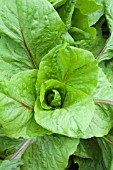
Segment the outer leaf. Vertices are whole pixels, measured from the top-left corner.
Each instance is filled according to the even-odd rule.
[[[8,38],[3,38],[3,36],[0,40],[0,50],[1,48],[0,53],[0,75],[6,76],[10,78],[12,76],[17,73],[21,71],[30,70],[28,69],[33,69],[33,68],[32,64],[24,47],[20,44],[16,43],[10,39]]]
[[[23,156],[22,160],[24,161],[24,165],[21,168],[21,170],[25,170],[25,168],[28,170],[49,170],[64,170],[66,167],[68,163],[68,159],[71,154],[75,151],[79,142],[79,140],[77,139],[72,139],[70,138],[57,135],[52,135],[50,136],[46,136],[38,138],[37,137],[36,145],[35,143],[30,146]]]
[[[2,125],[7,135],[13,137],[26,136],[26,128],[25,126],[26,124],[33,115],[33,110],[35,99],[35,85],[37,73],[36,69],[31,71],[27,71],[21,72],[13,76],[12,77],[9,82],[7,79],[1,80],[0,87],[0,122]],[[0,77],[0,79],[2,78],[4,77]]]
[[[90,0],[91,1],[87,0],[87,1],[82,0],[78,0],[75,6],[75,8],[72,19],[72,23],[71,27],[72,26],[69,31],[72,36],[75,40],[75,41],[80,40],[85,40],[83,39],[87,40],[94,39],[96,35],[96,31],[94,27],[91,27],[91,23],[92,21],[94,25],[95,19],[96,14],[92,16],[90,15],[95,12],[96,13],[99,9],[100,11],[102,6],[96,3],[94,2],[96,1]],[[99,15],[100,17],[100,14]]]
[[[94,25],[99,19],[103,14],[104,16],[104,5],[103,4],[104,0],[95,0],[95,1],[98,5],[102,5],[100,8],[100,9],[97,10],[88,14],[89,19],[89,23],[90,25]],[[101,8],[101,7],[102,7],[103,8]]]
[[[112,56],[113,50],[113,31],[112,31],[110,36],[107,40],[104,46],[104,47],[97,57],[97,58],[99,61],[100,62],[104,60],[108,60],[112,58],[113,58],[113,54]]]
[[[93,118],[90,124],[85,133],[87,135],[87,139],[88,138],[92,137],[92,135],[97,137],[101,137],[107,134],[112,127],[113,125],[113,113],[112,115],[113,110],[113,106],[111,106],[108,104],[99,104],[99,102],[98,100],[113,100],[113,90],[112,86],[109,82],[104,74],[100,68],[99,73],[99,79],[97,87],[93,96],[94,99],[97,99],[97,104],[96,104],[95,113]],[[96,102],[96,100],[94,101]]]
[[[109,27],[111,33],[113,30],[113,10],[112,12],[113,5],[113,1],[111,0],[106,0],[104,1],[105,11],[105,15],[108,23],[108,27]]]
[[[99,69],[98,82],[97,87],[93,95],[93,98],[96,99],[111,100],[113,100],[113,92],[112,94],[113,89],[112,85],[111,85],[106,76],[102,70],[101,68]]]
[[[105,14],[107,21],[110,32],[110,35],[107,41],[106,42],[105,46],[101,52],[97,57],[98,59],[99,57],[99,61],[108,60],[112,58],[113,49],[112,51],[113,47],[113,10],[112,12],[113,5],[113,1],[111,0],[105,0],[104,2],[105,10]]]
[[[28,122],[26,126],[26,132],[27,136],[31,137],[32,138],[36,138],[38,136],[42,136],[46,134],[51,134],[53,133],[45,129],[38,124],[37,123],[34,118],[34,115]]]
[[[106,75],[109,81],[112,85],[113,87],[113,75],[112,77],[113,73],[113,68],[112,70],[113,66],[113,59],[105,61],[104,61],[100,63],[100,66]]]
[[[4,137],[0,137],[0,153],[6,150],[16,147],[23,142],[23,139],[17,139],[19,140],[15,139],[12,139],[5,136]],[[1,154],[1,156],[2,156],[2,155]]]
[[[78,0],[70,0],[66,1],[66,2],[62,7],[58,9],[58,12],[59,14],[66,26],[66,27],[68,31],[71,25],[71,21],[75,6],[75,5],[77,1]]]
[[[1,17],[0,26],[0,31],[3,36],[8,37],[15,42],[21,44],[21,45],[24,49],[26,51],[26,55],[32,63],[32,67],[37,68],[39,63],[40,58],[42,57],[52,48],[59,42],[61,35],[64,31],[65,27],[63,23],[51,4],[46,0],[29,0],[12,0],[10,3],[8,0],[4,0],[4,5],[0,13]]]
[[[74,155],[82,158],[86,158],[94,160],[97,160],[98,162],[98,158],[101,157],[101,151],[98,145],[96,138],[93,138],[85,140],[81,139],[76,151],[75,151]]]
[[[84,49],[89,51],[92,52],[95,57],[99,54],[104,47],[106,41],[103,37],[99,36],[96,36],[94,40],[90,39],[92,40],[84,40],[78,41],[74,44],[76,44],[76,47]],[[79,35],[80,37],[80,34]]]
[[[0,166],[0,170],[13,170],[19,166],[23,164],[20,160],[16,159],[14,160],[10,160],[12,161],[7,160],[3,161]]]
[[[113,168],[113,129],[112,129],[109,134],[105,137],[103,138],[99,138],[97,139],[100,147],[103,160],[104,163],[107,170],[112,170]]]
[[[83,40],[75,42],[76,46],[76,47],[85,49],[93,53],[95,57],[100,54],[100,53],[104,47],[105,45],[106,39],[107,39],[106,37],[108,37],[108,35],[105,37],[106,34],[105,34],[103,38],[103,26],[106,22],[105,21],[105,17],[103,17],[105,16],[101,17],[97,23],[95,24],[96,32],[96,37],[93,38],[95,39],[90,39],[92,34],[90,34],[87,32],[87,28],[86,31],[81,31],[83,30],[78,29],[79,31],[75,30],[73,36],[74,36],[74,39],[83,39]],[[86,24],[87,22],[87,16],[85,15],[83,19],[84,22],[86,20]],[[84,24],[82,24],[86,26],[85,23],[83,22]],[[75,29],[75,27],[70,28],[73,29],[73,28]],[[87,25],[88,27],[90,26],[88,25]],[[77,37],[76,35],[77,33]],[[80,32],[80,35],[79,33]]]
[[[80,10],[83,14],[87,14],[93,12],[102,8],[103,7],[99,4],[98,4],[93,0],[85,0],[87,1],[81,0],[77,0],[76,8],[79,8]]]
[[[102,162],[100,160],[98,161],[87,159],[85,159],[75,158],[74,162],[79,164],[80,170],[107,170],[104,166]]]
[[[72,28],[70,28],[69,32],[71,33],[72,37],[76,40],[87,39],[91,39],[95,38],[96,34],[96,29],[92,27],[90,27],[88,19],[88,15],[81,13],[81,12],[80,10],[75,8],[75,10],[73,14],[72,23]]]

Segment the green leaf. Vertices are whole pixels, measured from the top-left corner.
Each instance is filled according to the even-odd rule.
[[[66,3],[62,6],[60,6],[62,7],[58,9],[58,12],[61,18],[65,24],[66,26],[66,28],[68,31],[71,25],[72,16],[74,11],[75,5],[77,1],[78,0],[70,0],[66,1]]]
[[[65,44],[66,43],[73,46],[75,44],[74,40],[68,32],[66,32],[66,33],[62,35],[62,44]]]
[[[95,2],[95,0],[85,0],[87,1],[81,0],[77,0],[77,3],[75,7],[80,9],[80,11],[84,14],[88,14],[97,10],[101,9],[102,7],[103,6]]]
[[[113,73],[113,59],[109,60],[106,60],[100,63],[100,66],[107,77],[107,78],[112,85],[113,87],[113,75],[112,77]]]
[[[113,93],[113,88],[111,84],[108,80],[106,76],[102,70],[103,69],[99,68],[98,81],[97,87],[93,95],[93,98],[96,99],[109,100],[113,100],[113,94],[112,91]]]
[[[86,158],[94,160],[97,160],[98,162],[98,158],[101,157],[101,152],[97,142],[96,138],[93,138],[89,139],[86,140],[85,138],[84,141],[82,138],[80,141],[79,146],[78,144],[77,149],[74,154],[74,155],[82,158]]]
[[[96,3],[95,3],[95,1],[92,0],[90,0],[91,1],[87,0],[87,1],[79,0],[79,1],[77,1],[77,3],[75,4],[75,9],[72,17],[71,27],[70,29],[69,32],[72,36],[74,38],[76,44],[76,41],[78,41],[78,40],[84,40],[85,39],[86,40],[94,39],[96,37],[96,29],[94,27],[91,27],[91,25],[95,24],[95,22],[97,22],[100,16],[101,17],[102,14],[100,15],[96,13],[98,12],[98,10],[101,10],[102,6]],[[96,17],[94,17],[94,15],[92,13],[94,13],[95,12],[96,14],[95,15]],[[91,16],[91,13],[93,16]],[[91,24],[91,21],[93,24]],[[95,18],[97,17],[98,19]],[[95,20],[96,19],[96,21]]]
[[[97,56],[98,61],[100,62],[105,60],[109,60],[109,59],[113,58],[112,54],[113,52],[113,32],[112,30],[111,34],[107,40],[102,50]]]
[[[49,134],[49,135],[53,133],[45,129],[41,126],[38,124],[37,123],[34,118],[34,115],[28,122],[26,125],[26,132],[27,136],[29,136],[31,138],[36,138],[38,136],[44,136],[45,134]]]
[[[4,77],[0,77],[0,122],[3,127],[6,134],[11,137],[16,137],[16,138],[21,136],[22,137],[26,136],[26,124],[33,115],[33,109],[35,101],[36,96],[35,95],[35,84],[37,75],[37,71],[35,70],[27,70],[29,71],[24,71],[12,76],[10,80],[8,80]]]
[[[67,0],[48,0],[51,4],[52,2],[52,5],[56,8],[57,8],[63,5],[63,3],[64,5]]]
[[[67,167],[68,163],[69,156],[74,153],[74,152],[76,149],[79,142],[79,139],[73,139],[66,137],[65,137],[58,135],[49,135],[51,136],[38,137],[36,143],[33,143],[24,154],[22,158],[24,164],[21,168],[21,170],[26,170],[24,169],[31,170],[52,170],[63,170]]]
[[[28,56],[24,47],[20,44],[16,43],[9,38],[3,38],[3,36],[0,40],[0,50],[1,48],[0,53],[0,75],[5,76],[7,76],[9,78],[15,74],[16,74],[21,71],[29,70],[33,69],[32,64]]]
[[[91,136],[101,137],[107,134],[112,127],[113,125],[113,113],[112,115],[113,110],[113,106],[108,104],[110,103],[106,101],[112,101],[113,99],[113,88],[111,84],[110,84],[105,75],[101,69],[99,69],[99,74],[97,87],[93,95],[94,100],[96,105],[95,110],[94,116],[92,120],[85,133],[85,134],[87,137],[88,138],[93,137]]]
[[[4,132],[3,128],[0,124],[0,137],[2,137],[6,136]]]
[[[16,159],[12,160],[11,161],[9,160],[5,160],[2,162],[0,166],[0,170],[16,170],[14,169],[23,164],[20,160]]]
[[[14,150],[14,147],[16,147],[23,142],[23,139],[13,139],[6,136],[2,136],[4,137],[0,137],[0,153],[6,150],[10,149],[10,151],[12,147]]]
[[[75,158],[74,161],[76,164],[77,162],[80,168],[80,170],[107,170],[103,164],[100,160],[98,161],[93,160],[89,159],[85,159]]]
[[[94,111],[94,104],[92,100],[89,95],[91,95],[95,88],[97,83],[98,70],[97,63],[93,56],[90,52],[72,47],[59,46],[54,49],[47,55],[43,58],[40,64],[36,86],[37,90],[37,100],[35,104],[35,119],[37,123],[51,132],[66,135],[70,137],[78,137],[82,132],[86,130],[92,119]],[[58,99],[56,105],[56,98]],[[56,93],[53,91],[56,90]]]
[[[105,0],[104,2],[105,10],[105,14],[107,21],[110,32],[112,32],[113,30],[113,10],[112,12],[113,5],[113,1],[111,0]]]
[[[84,140],[82,139],[79,144],[76,151],[75,150],[74,156],[75,154],[74,161],[76,163],[78,163],[79,168],[82,170],[107,170],[104,163],[101,152],[101,148],[99,147],[98,142],[97,143],[98,138],[92,138],[90,139]],[[102,139],[100,138],[99,138],[100,140]]]
[[[99,7],[101,8],[97,10],[88,14],[89,22],[89,24],[90,26],[95,24],[97,21],[98,23],[98,21],[100,18],[101,17],[104,15],[104,3],[103,5],[104,1],[105,0],[95,0],[95,1],[98,5],[102,5]]]
[[[70,46],[64,47],[66,46],[59,46],[54,49],[47,55],[43,58],[40,64],[38,73],[37,86],[36,84],[37,91],[37,95],[39,95],[40,88],[41,84],[50,79],[54,79],[80,90],[81,90],[88,94],[92,94],[97,84],[98,71],[97,62],[94,58],[94,56],[88,51]]]
[[[103,159],[103,161],[107,170],[112,170],[113,168],[113,129],[112,129],[107,136],[103,137],[104,138],[99,138],[97,139],[99,146],[101,150],[101,154]]]
[[[98,55],[104,47],[106,40],[101,36],[96,36],[94,40],[86,40],[76,41],[75,45],[76,45],[77,48],[81,48],[89,51],[92,52],[96,59],[96,55],[97,57]],[[79,35],[80,37],[80,34]]]
[[[4,135],[0,136],[0,160],[2,160],[9,159],[12,155],[12,154],[16,152],[16,151],[23,143],[24,139],[22,138],[17,139],[11,138],[10,138],[5,135],[3,136]]]
[[[107,0],[109,1],[104,1],[105,13],[105,14],[107,21],[107,25],[109,29],[110,33],[109,37],[106,42],[104,47],[101,52],[97,57],[99,61],[100,62],[104,60],[108,60],[112,58],[113,48],[113,11],[112,13],[113,1],[111,0]]]
[[[37,68],[41,58],[46,54],[47,54],[49,50],[53,48],[56,44],[60,42],[60,38],[63,33],[65,30],[65,25],[64,25],[56,11],[50,3],[46,0],[35,0],[31,1],[27,0],[13,0],[10,2],[7,0],[5,0],[2,8],[0,12],[1,19],[0,22],[0,33],[4,36],[10,38],[16,46],[20,46],[24,51],[25,54],[26,52],[26,58],[31,61],[32,67],[33,68]]]
[[[38,97],[35,106],[35,119],[37,123],[46,129],[54,133],[62,134],[71,137],[78,137],[80,132],[85,131],[88,126],[90,123],[93,116],[94,110],[94,104],[91,98],[81,91],[75,89],[71,87],[67,87],[66,90],[65,98],[62,105],[57,108],[54,107],[50,108],[52,106],[45,107],[42,105],[40,100]],[[55,88],[55,84],[58,84],[58,82],[54,80],[52,89],[54,89],[54,88],[58,90],[59,93],[61,93],[60,89],[57,89],[57,86]],[[43,95],[41,94],[40,94],[41,96]]]
[[[99,20],[94,26],[96,29],[96,37],[93,38],[95,39],[87,39],[91,37],[87,31],[88,30],[84,31],[83,30],[73,27],[70,29],[78,29],[74,31],[77,31],[73,33],[75,34],[73,34],[74,39],[78,39],[78,42],[77,40],[75,43],[76,47],[80,48],[85,49],[93,53],[95,57],[96,58],[101,52],[105,45],[105,43],[108,37],[108,30],[105,25],[105,29],[104,27],[105,31],[104,32],[103,27],[106,23],[105,17],[104,16],[99,19]],[[79,40],[80,39],[84,39],[83,40]],[[86,19],[84,18],[83,18],[84,20]],[[87,24],[87,19],[86,22]],[[77,33],[77,37],[76,35]]]
[[[72,19],[72,23],[71,27],[72,26],[69,31],[72,36],[75,40],[76,42],[76,40],[87,39],[94,39],[96,35],[96,29],[92,27],[90,27],[88,19],[88,15],[87,14],[83,14],[79,9],[75,8]]]

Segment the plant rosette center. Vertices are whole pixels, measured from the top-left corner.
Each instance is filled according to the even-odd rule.
[[[63,85],[63,84],[56,80],[51,79],[47,81],[43,83],[42,82],[40,93],[40,102],[43,109],[52,109],[61,108],[64,100],[65,94],[65,89]]]
[[[74,48],[76,47],[58,46],[49,52],[42,60],[39,67],[38,76],[36,84],[37,98],[35,105],[35,114],[34,116],[37,123],[41,126],[47,130],[51,131],[52,133],[56,133],[64,135],[71,137],[80,137],[81,134],[83,134],[89,125],[94,115],[95,106],[92,97],[91,97],[95,89],[97,84],[98,70],[97,62],[91,53],[85,50]]]

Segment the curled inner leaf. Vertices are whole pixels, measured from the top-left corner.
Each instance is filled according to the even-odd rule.
[[[61,96],[59,92],[55,89],[52,90],[48,93],[47,94],[46,101],[47,99],[47,104],[54,108],[62,107],[61,106]]]
[[[65,96],[65,89],[64,84],[56,80],[51,79],[47,81],[43,83],[42,82],[40,93],[40,102],[43,109],[51,109],[60,108],[62,106]]]

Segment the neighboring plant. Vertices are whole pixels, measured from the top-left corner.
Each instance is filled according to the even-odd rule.
[[[0,3],[0,90],[0,170],[54,170],[70,170],[71,167],[75,169],[86,170],[109,170],[113,169],[112,160],[113,162],[113,83],[112,55],[113,47],[113,10],[112,12],[113,2],[109,0],[47,0],[1,0]]]

